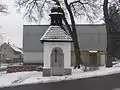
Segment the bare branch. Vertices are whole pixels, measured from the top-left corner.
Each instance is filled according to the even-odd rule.
[[[68,5],[70,6],[75,17],[76,18],[80,18],[79,21],[81,18],[82,17],[83,17],[87,19],[89,21],[93,23],[93,22],[97,17],[98,19],[98,17],[100,13],[101,7],[101,3],[97,3],[101,1],[97,0],[84,0],[86,1],[82,0],[84,1],[80,0],[76,0],[72,2]]]
[[[79,3],[83,5],[86,4],[88,4],[88,2],[82,2],[79,0],[75,1],[74,1],[69,4],[69,6],[73,6],[74,4]]]
[[[19,10],[20,12],[21,8],[25,8],[25,12],[24,17],[26,17],[31,20],[29,21],[33,21],[32,20],[36,22],[38,22],[40,19],[41,18],[43,17],[43,13],[46,11],[43,9],[47,8],[45,6],[46,3],[50,3],[49,2],[49,0],[48,1],[48,2],[46,1],[48,0],[20,0],[16,1],[16,3],[18,8],[18,12]]]

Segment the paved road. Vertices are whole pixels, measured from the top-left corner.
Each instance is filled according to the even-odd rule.
[[[119,88],[120,88],[120,74],[114,74],[116,75],[112,75],[97,77],[84,79],[74,80],[65,81],[57,82],[50,83],[40,84],[40,83],[38,84],[34,84],[19,86],[14,87],[0,88],[0,90],[120,90],[120,89],[116,89]]]

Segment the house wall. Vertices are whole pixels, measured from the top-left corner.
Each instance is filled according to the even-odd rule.
[[[44,58],[43,53],[44,52],[24,52],[24,63],[27,64],[37,64],[35,63],[39,64],[43,64],[44,60],[43,62],[43,56]],[[98,52],[97,55],[97,65],[105,65],[106,55],[106,53],[104,52]],[[87,51],[82,51],[81,54],[82,62],[87,65],[90,64],[89,56],[89,52]],[[75,53],[73,52],[71,52],[71,65],[75,65],[76,61],[75,58]],[[44,55],[46,56],[48,55]],[[47,58],[49,57],[45,57]]]
[[[60,47],[63,51],[64,57],[64,68],[70,68],[71,64],[71,43],[69,42],[44,42],[44,68],[50,68],[50,61],[52,60],[50,60],[52,49],[56,47]]]
[[[14,53],[14,58],[23,58],[24,55],[23,54],[19,54],[15,55]]]
[[[105,65],[106,56],[105,52],[100,52],[99,50],[96,54],[97,56],[96,63],[97,61],[96,65]],[[88,51],[81,51],[81,58],[84,65],[90,65],[92,61],[90,61],[90,52]],[[75,65],[76,63],[75,54],[76,53],[72,52],[71,57],[72,55],[71,60],[72,65]]]
[[[106,61],[106,52],[101,52],[100,55],[100,65],[105,65]]]
[[[3,55],[3,59],[10,58],[10,60],[13,60],[14,56],[14,52],[12,48],[7,44],[6,43],[2,45],[1,48],[1,54]]]
[[[86,65],[88,65],[90,61],[89,60],[89,52],[87,51],[83,51],[81,52],[81,56],[82,62]]]
[[[42,64],[43,62],[43,52],[24,52],[24,63],[27,63],[25,64],[30,63],[35,63]]]
[[[11,62],[11,61],[14,62],[12,61],[17,62],[21,61],[19,62],[23,61],[23,53],[16,51],[9,45],[11,44],[4,42],[6,43],[4,43],[0,46],[1,54],[1,61],[2,59],[5,63],[7,59],[8,62]],[[9,60],[10,61],[8,61],[8,60]]]
[[[81,58],[83,63],[87,65],[88,63],[89,65],[89,52],[87,51],[82,51],[81,54]],[[71,61],[72,65],[75,65],[76,63],[75,54],[72,50],[71,57]]]

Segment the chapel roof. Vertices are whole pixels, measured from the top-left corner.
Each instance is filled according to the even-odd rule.
[[[50,26],[44,34],[40,40],[43,41],[72,41],[72,39],[70,35],[68,34],[67,33],[64,29],[59,26]]]

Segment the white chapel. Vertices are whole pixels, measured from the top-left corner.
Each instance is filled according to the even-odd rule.
[[[41,39],[41,41],[44,45],[44,49],[43,64],[44,62],[43,71],[43,76],[56,76],[71,75],[71,45],[72,39],[70,35],[62,28],[60,27],[63,25],[62,22],[62,15],[63,17],[62,9],[57,5],[56,5],[51,9],[51,13],[50,15],[51,19],[51,23],[49,27],[41,38],[40,41]]]

